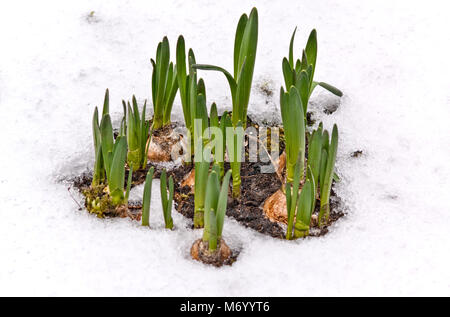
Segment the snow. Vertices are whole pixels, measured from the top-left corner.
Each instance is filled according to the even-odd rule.
[[[123,219],[101,220],[78,208],[61,179],[77,175],[91,167],[93,162],[91,118],[94,107],[102,104],[105,88],[110,88],[113,118],[118,121],[121,111],[120,101],[136,94],[140,103],[150,98],[150,57],[154,56],[158,41],[168,34],[173,55],[178,34],[184,34],[187,47],[193,47],[198,61],[215,64],[231,69],[234,31],[240,14],[251,11],[252,1],[232,0],[224,2],[196,1],[148,2],[124,1],[120,4],[103,1],[1,3],[0,34],[3,44],[0,54],[0,100],[3,155],[0,160],[3,170],[0,174],[0,295],[230,295],[267,296],[290,295],[450,295],[450,210],[449,125],[450,109],[449,76],[449,24],[445,2],[376,1],[369,3],[357,1],[258,1],[260,28],[253,92],[248,112],[259,120],[279,120],[278,91],[281,84],[281,60],[287,53],[292,30],[297,24],[296,53],[304,44],[311,28],[318,29],[319,55],[316,78],[338,86],[345,94],[336,113],[325,115],[320,110],[323,104],[331,104],[339,100],[318,88],[312,97],[311,108],[328,129],[336,121],[340,130],[338,170],[342,180],[337,189],[348,210],[348,215],[335,224],[325,237],[291,242],[275,240],[245,228],[232,219],[226,218],[224,237],[232,247],[243,249],[232,267],[215,268],[191,261],[188,248],[202,233],[189,229],[189,221],[174,211],[175,231],[164,230],[159,198],[159,182],[154,182],[151,212],[151,229],[140,227],[139,223]],[[230,92],[222,74],[203,72],[209,102],[216,101],[220,110],[230,108]],[[273,97],[265,97],[257,88],[263,82],[274,90]],[[182,119],[180,102],[177,96],[173,116],[177,120]],[[361,158],[351,158],[350,153],[359,149],[363,151]],[[140,196],[138,187],[133,197]]]

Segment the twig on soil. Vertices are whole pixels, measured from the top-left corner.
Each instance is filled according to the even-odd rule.
[[[279,179],[282,184],[283,182],[283,178],[277,167],[277,165],[269,153],[267,148],[266,147],[263,142],[254,136],[248,135],[248,137],[254,139],[263,147],[271,162]]]
[[[70,190],[71,190],[71,186],[70,185],[67,189],[71,198],[72,198],[79,207],[79,209],[77,210],[81,211],[83,209],[81,205],[79,203],[73,196]]]

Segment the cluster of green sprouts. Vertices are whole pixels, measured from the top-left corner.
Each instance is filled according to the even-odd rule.
[[[291,38],[289,49],[289,59],[283,57],[282,68],[285,84],[286,91],[290,90],[290,86],[295,86],[297,89],[300,95],[303,107],[304,119],[306,120],[307,109],[310,96],[317,85],[321,86],[334,94],[340,97],[342,96],[342,92],[338,89],[327,83],[314,81],[314,75],[316,66],[317,54],[317,33],[315,29],[312,30],[309,36],[305,49],[302,50],[302,57],[294,62],[294,54],[293,52],[294,40],[296,32],[296,27]]]
[[[209,118],[206,106],[206,100],[204,95],[200,93],[197,98],[197,117],[194,123],[194,150],[195,172],[195,184],[194,189],[195,193],[195,197],[194,201],[195,205],[194,214],[194,227],[199,228],[204,227],[204,217],[205,195],[207,184],[207,180],[212,157],[213,165],[216,169],[220,179],[224,177],[224,165],[226,145],[226,129],[231,127],[231,122],[230,117],[226,111],[222,115],[220,120],[217,113],[217,107],[215,103],[211,105]]]
[[[258,35],[258,13],[256,8],[253,8],[249,16],[243,14],[240,19],[237,26],[234,45],[234,57],[233,61],[234,68],[233,75],[224,69],[218,66],[203,64],[196,64],[191,67],[196,69],[220,71],[224,74],[228,82],[230,88],[232,100],[232,105],[231,122],[233,127],[237,131],[228,137],[233,138],[233,143],[238,149],[229,152],[232,172],[233,184],[233,197],[240,198],[240,189],[241,183],[240,170],[241,164],[240,151],[243,140],[243,133],[239,133],[241,127],[246,128],[247,120],[247,112],[253,76],[256,55]]]
[[[158,45],[156,55],[156,60],[150,59],[153,66],[152,79],[152,97],[154,110],[153,125],[154,130],[158,129],[166,125],[170,124],[171,114],[173,104],[178,87],[177,73],[177,69],[170,60],[170,49],[167,37],[164,37],[162,41]]]
[[[286,239],[303,237],[308,235],[311,220],[311,216],[315,209],[316,197],[320,197],[320,210],[318,220],[320,226],[327,225],[330,212],[329,201],[332,182],[335,176],[334,167],[336,158],[338,138],[338,130],[335,124],[333,128],[331,140],[328,131],[324,130],[321,122],[318,128],[311,133],[308,141],[308,151],[306,151],[306,116],[309,99],[315,87],[319,85],[338,96],[342,96],[342,92],[331,85],[313,80],[317,56],[317,34],[315,30],[311,32],[301,58],[294,65],[293,50],[293,44],[296,30],[295,29],[290,41],[289,54],[289,59],[283,58],[282,66],[286,89],[280,88],[280,106],[285,135],[286,157],[286,183],[285,190],[287,207],[288,223]]]
[[[311,216],[314,209],[315,193],[315,184],[311,172],[311,170],[308,166],[308,177],[301,190],[299,195],[299,188],[301,175],[300,171],[301,167],[301,158],[295,166],[295,175],[292,183],[287,183],[285,188],[286,192],[286,200],[288,220],[288,225],[286,239],[298,238],[307,236],[309,233],[309,229],[311,220]]]
[[[332,182],[335,176],[334,171],[338,142],[338,130],[336,125],[333,126],[332,134],[330,139],[328,131],[323,129],[322,123],[320,123],[318,128],[311,133],[307,162],[306,174],[301,171],[304,166],[305,160],[301,153],[294,168],[294,177],[292,182],[287,182],[285,187],[288,219],[288,225],[286,237],[288,239],[303,237],[308,235],[310,226],[311,216],[315,209],[316,203],[316,198],[320,196],[320,210],[318,220],[320,228],[328,223],[330,212],[329,202]],[[300,185],[301,181],[303,183],[299,194]],[[303,176],[306,180],[302,181]]]
[[[229,182],[231,171],[227,171],[223,178],[222,183],[220,180],[219,169],[217,165],[215,165],[209,175],[207,181],[207,186],[205,194],[204,230],[202,239],[204,243],[208,243],[208,248],[210,252],[216,251],[217,247],[220,242],[222,237],[222,233],[227,205]]]
[[[194,153],[195,182],[194,193],[194,228],[204,228],[203,239],[210,251],[215,251],[220,243],[226,209],[230,177],[232,178],[232,198],[239,198],[241,194],[241,177],[240,173],[244,139],[244,130],[247,125],[247,112],[252,84],[258,38],[258,12],[254,7],[248,16],[244,13],[239,20],[235,35],[232,73],[218,66],[197,63],[192,49],[188,50],[187,57],[184,37],[179,35],[176,46],[176,64],[170,61],[170,48],[167,36],[158,44],[155,59],[151,59],[152,66],[151,89],[154,113],[152,127],[145,117],[147,105],[146,101],[140,113],[136,97],[132,97],[131,103],[123,101],[124,114],[118,135],[114,137],[109,110],[109,90],[106,91],[101,118],[96,107],[93,118],[95,161],[92,187],[99,188],[107,195],[112,206],[127,205],[133,171],[146,169],[151,132],[170,124],[172,108],[177,91],[179,91],[185,124],[190,136],[190,151]],[[288,225],[286,240],[308,236],[317,199],[320,199],[319,226],[327,226],[330,213],[330,196],[332,181],[337,177],[334,170],[338,141],[338,130],[335,124],[330,136],[321,123],[312,133],[307,131],[306,120],[309,99],[316,86],[321,86],[337,96],[342,96],[342,91],[328,84],[314,80],[317,57],[317,31],[312,30],[300,58],[294,60],[294,47],[295,29],[290,40],[289,56],[281,61],[285,87],[280,88],[280,107],[284,131],[286,158],[286,183],[283,187],[286,197]],[[232,112],[225,111],[219,116],[216,103],[212,103],[208,114],[204,79],[197,79],[197,70],[210,70],[222,72],[226,78],[231,92]],[[166,228],[173,229],[172,206],[174,194],[174,182],[172,176],[168,177],[164,169],[160,177],[162,209]],[[149,226],[151,191],[154,172],[153,166],[147,173],[144,188],[142,211],[142,226]],[[102,209],[100,202],[94,199],[88,202],[90,210]],[[230,169],[225,173],[225,155],[229,157]],[[127,165],[129,169],[127,188],[124,188]]]
[[[195,71],[192,67],[195,62],[195,56],[193,50],[189,48],[188,55],[188,63],[186,64],[186,54],[184,37],[180,35],[177,42],[176,57],[176,72],[180,96],[186,128],[187,128],[192,136],[194,132],[194,121],[196,117],[197,94],[201,93],[206,96],[204,83],[202,79],[197,81],[197,76]],[[186,71],[186,66],[188,64],[188,68]]]
[[[167,174],[165,170],[163,170],[160,177],[160,189],[163,214],[165,224],[165,228],[169,229],[173,229],[172,209],[172,205],[174,192],[174,185],[172,176],[170,176],[167,184]],[[142,226],[150,226],[150,220],[149,222],[150,215],[151,195],[152,185],[154,173],[154,167],[151,167],[147,173],[144,188],[142,207]]]
[[[124,116],[126,124],[126,134],[128,145],[128,149],[127,162],[129,166],[135,170],[146,168],[147,162],[148,147],[149,143],[147,142],[149,134],[150,122],[145,120],[146,106],[146,101],[144,104],[142,114],[140,114],[135,96],[132,96],[132,107],[129,102],[126,105],[125,101],[122,101],[124,109]]]
[[[106,193],[110,199],[112,206],[127,205],[131,183],[132,171],[132,166],[129,171],[127,187],[124,194],[125,176],[125,165],[127,157],[127,137],[121,134],[114,140],[113,130],[111,120],[109,113],[109,91],[106,90],[101,120],[99,124],[98,108],[95,108],[93,118],[93,130],[95,159],[92,186],[94,187],[104,185]],[[99,199],[93,199],[87,202],[88,209],[101,215],[104,211],[100,209],[107,207],[101,205]]]

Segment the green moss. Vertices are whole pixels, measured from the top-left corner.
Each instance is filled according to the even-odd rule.
[[[114,212],[115,208],[107,192],[107,187],[103,184],[98,185],[92,185],[87,189],[83,191],[83,195],[86,197],[85,204],[86,207],[89,212],[96,214],[99,218],[103,218],[107,214]]]

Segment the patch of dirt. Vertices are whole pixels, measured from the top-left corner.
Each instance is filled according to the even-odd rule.
[[[314,119],[314,114],[311,112],[307,112],[306,119],[308,127],[309,126],[313,126],[316,121],[315,117]]]
[[[352,152],[350,156],[354,158],[355,158],[359,157],[363,155],[363,151],[361,150],[357,150],[353,152]]]
[[[277,173],[263,174],[260,173],[260,163],[243,162],[241,168],[241,200],[230,199],[227,211],[227,215],[232,217],[245,226],[253,229],[261,233],[269,235],[278,238],[284,238],[284,230],[277,222],[271,222],[265,215],[263,211],[262,206],[266,198],[269,197],[280,188],[281,183],[276,174]]]
[[[188,186],[183,187],[180,185],[185,176],[193,169],[194,164],[193,163],[189,164],[184,164],[167,173],[172,176],[174,180],[174,197],[175,209],[183,215],[189,219],[193,219],[194,213],[194,196],[191,192],[191,188]],[[193,229],[193,223],[192,226]]]
[[[334,101],[333,99],[333,102],[327,103],[323,106],[323,112],[328,115],[330,115],[337,111],[340,105],[340,100],[338,101]]]
[[[258,86],[259,91],[264,94],[264,95],[268,97],[272,97],[273,95],[273,90],[271,86],[271,83],[267,82],[264,82],[259,85]]]

